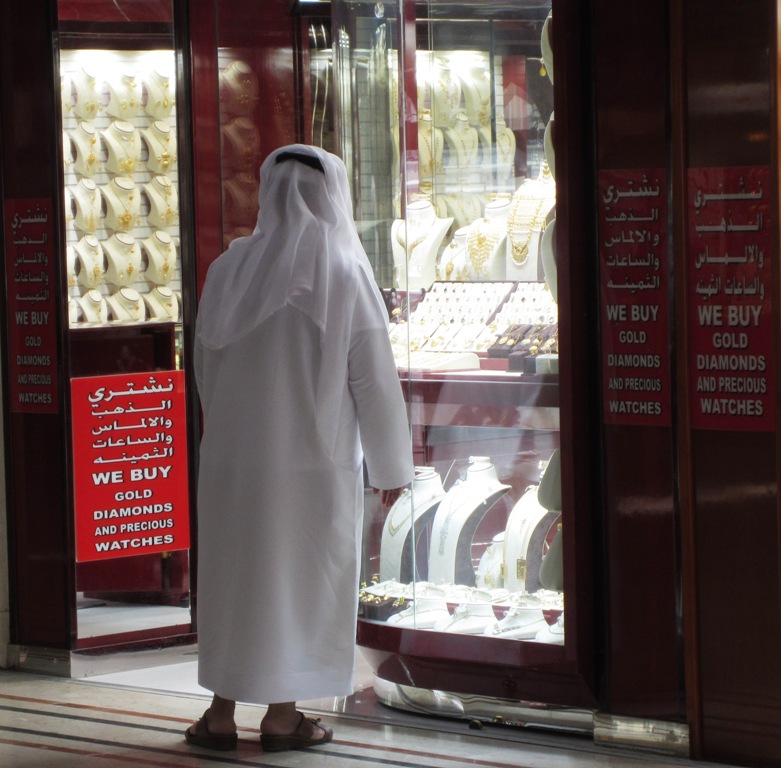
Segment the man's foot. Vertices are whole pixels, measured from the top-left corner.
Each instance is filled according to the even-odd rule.
[[[294,731],[287,733],[277,733],[275,727],[271,724],[262,725],[263,732],[260,738],[262,749],[267,752],[307,748],[330,742],[333,737],[332,729],[319,725],[319,719],[306,718],[303,713],[299,713],[299,722]]]
[[[232,731],[212,731],[207,721],[208,709],[202,717],[185,731],[185,739],[188,744],[215,750],[226,751],[236,749],[238,739],[234,724]],[[223,724],[222,728],[228,727]],[[220,727],[215,725],[215,729]]]

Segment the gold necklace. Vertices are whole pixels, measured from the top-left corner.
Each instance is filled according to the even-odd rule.
[[[135,95],[137,87],[136,81],[134,77],[127,77],[125,80],[126,89],[131,95],[120,103],[120,108],[122,112],[126,112],[130,108],[134,108],[137,102]]]
[[[429,158],[429,162],[425,164],[421,164],[421,170],[429,176],[433,175],[437,169],[437,161],[436,154],[438,147],[436,133],[432,130],[430,133],[430,141],[425,131],[420,132],[420,135],[427,149]]]
[[[153,128],[151,135],[154,141],[159,145],[160,153],[156,155],[157,164],[166,172],[171,168],[172,164],[176,162],[177,156],[170,151],[171,137],[170,132],[166,134]],[[149,149],[156,149],[153,146]]]
[[[115,134],[119,131],[117,137],[119,141],[118,145],[124,153],[124,159],[117,158],[118,166],[122,175],[132,175],[135,170],[137,158],[131,154],[135,149],[135,138],[134,131],[129,134],[123,134],[118,128],[111,132]]]
[[[90,212],[88,218],[85,218],[82,208],[86,207],[78,194],[73,195],[77,205],[77,219],[76,223],[78,227],[79,219],[84,226],[78,228],[90,232],[94,232],[96,228],[95,212],[97,208],[97,187],[91,192],[87,191],[84,196],[89,203]],[[86,189],[81,183],[79,187]]]
[[[157,186],[162,188],[165,198],[163,201],[166,206],[165,212],[160,214],[160,218],[164,225],[169,226],[175,223],[177,215],[172,206],[172,200],[173,188],[170,183],[165,185],[162,184],[156,179]]]
[[[396,236],[397,243],[404,249],[408,257],[411,257],[416,247],[422,243],[427,238],[429,233],[425,232],[423,235],[412,240],[410,244],[406,244],[406,240],[402,235],[403,227],[399,227]]]
[[[509,158],[512,152],[512,141],[505,131],[500,133],[497,133],[497,143],[501,152],[502,152],[504,156]]]
[[[464,160],[468,159],[472,155],[475,148],[473,144],[474,136],[470,133],[469,147],[467,145],[465,137],[459,129],[455,128],[449,132],[452,136],[458,139],[462,149]]]
[[[477,223],[469,233],[467,246],[470,260],[475,272],[476,276],[487,276],[487,270],[485,270],[485,266],[493,250],[498,243],[500,238],[500,233],[494,229],[486,231]],[[488,219],[484,219],[481,221],[487,224],[490,223]]]
[[[449,259],[445,267],[445,279],[449,281],[451,278],[454,268],[454,258],[456,254],[460,250],[461,246],[458,242],[453,241],[447,246],[444,256],[443,254],[443,259],[449,255]]]
[[[533,232],[539,228],[538,218],[546,198],[540,197],[531,216],[526,215],[518,216],[525,203],[530,201],[520,198],[513,201],[511,210],[508,219],[508,235],[510,239],[512,260],[518,266],[523,266],[528,258],[530,244]],[[517,238],[520,231],[521,237]]]
[[[118,192],[114,191],[114,196],[123,208],[126,213],[116,217],[118,228],[128,231],[132,229],[134,220],[136,217],[132,212],[130,208],[132,205],[135,198],[135,194],[134,191],[127,194],[128,205],[126,205],[122,196]],[[137,223],[140,224],[140,217]]]
[[[95,153],[95,149],[97,144],[97,138],[95,134],[90,134],[82,124],[79,128],[80,133],[84,133],[89,142],[90,148],[84,163],[86,171],[89,173],[93,173],[93,164],[97,161],[97,157]],[[77,153],[81,152],[81,147],[78,141],[76,143]]]

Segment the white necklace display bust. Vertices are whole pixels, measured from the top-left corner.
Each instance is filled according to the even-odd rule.
[[[74,245],[75,259],[75,271],[78,284],[89,289],[95,288],[104,282],[105,268],[105,260],[104,253],[101,243],[93,235],[86,235]]]
[[[465,480],[459,480],[449,489],[439,505],[432,526],[428,578],[433,584],[460,584],[473,587],[475,583],[475,571],[472,564],[471,553],[472,538],[479,522],[485,514],[511,487],[499,481],[494,465],[488,457],[471,457]]]
[[[176,140],[171,126],[165,120],[155,120],[149,127],[141,131],[142,138],[146,144],[148,155],[146,164],[149,171],[154,174],[165,174],[176,169],[177,163],[177,155]]]
[[[67,131],[75,151],[75,158],[73,162],[73,170],[81,176],[91,177],[101,170],[99,138],[95,127],[89,122],[81,121],[76,129]]]
[[[102,186],[101,190],[106,208],[105,225],[108,230],[112,231],[129,232],[135,227],[140,225],[140,195],[133,180],[127,177],[115,177],[107,184]]]
[[[415,574],[413,541],[434,515],[438,503],[444,495],[441,477],[433,468],[417,467],[415,476],[411,489],[405,489],[398,500],[389,511],[383,527],[380,551],[380,580],[394,579],[403,582],[410,582]]]
[[[406,219],[395,220],[391,228],[392,250],[394,259],[396,288],[415,290],[429,287],[434,281],[436,274],[436,261],[440,245],[453,222],[452,218],[439,219],[431,202],[426,201],[414,201],[407,206]]]
[[[108,284],[116,286],[123,286],[130,285],[139,278],[141,262],[141,253],[139,245],[131,235],[122,232],[113,234],[108,240],[103,242],[103,248],[106,258],[107,265],[105,279]]]
[[[82,321],[89,324],[106,323],[108,319],[108,311],[106,302],[98,289],[90,289],[82,296],[76,298],[76,302],[81,310],[82,316]]]
[[[102,134],[107,154],[105,165],[107,172],[123,176],[131,176],[142,169],[141,154],[141,146],[139,134],[132,123],[121,120],[114,120]]]
[[[112,320],[116,322],[137,322],[142,321],[146,318],[145,306],[140,295],[135,289],[127,287],[122,287],[115,293],[106,298],[106,302],[111,313]]]
[[[171,235],[164,231],[157,231],[151,236],[143,240],[142,244],[147,257],[147,263],[144,275],[145,279],[157,285],[167,285],[174,276],[176,257],[176,250]]]
[[[147,309],[147,317],[151,320],[157,320],[169,322],[177,322],[180,318],[179,306],[179,301],[177,296],[169,286],[155,286],[151,291],[142,295],[144,301]]]
[[[144,189],[149,200],[150,208],[147,219],[150,226],[161,227],[165,228],[175,226],[179,221],[178,200],[178,194],[175,186],[167,176],[157,175],[148,183],[144,184]]]

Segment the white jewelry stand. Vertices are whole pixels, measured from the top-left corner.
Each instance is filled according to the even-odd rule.
[[[93,235],[86,235],[74,246],[75,256],[75,272],[78,284],[89,289],[95,288],[104,282],[105,270],[104,253],[100,242]]]
[[[491,603],[463,603],[458,605],[451,617],[434,625],[433,630],[454,634],[475,635],[482,635],[487,627],[495,622],[496,618]]]
[[[101,186],[101,192],[106,206],[105,225],[108,230],[114,231],[129,232],[136,226],[140,226],[140,194],[131,178],[123,177],[115,177],[108,184]]]
[[[469,124],[476,127],[481,126],[486,126],[490,125],[491,113],[490,94],[491,82],[485,62],[476,62],[467,71],[460,74],[461,87],[464,98],[465,109]]]
[[[73,109],[73,86],[71,76],[67,73],[62,73],[60,77],[60,90],[62,110],[63,117],[68,116]]]
[[[141,107],[141,90],[136,78],[136,74],[132,71],[125,71],[120,73],[115,77],[106,81],[109,94],[109,101],[106,107],[106,112],[111,116],[123,120],[131,120],[139,114]]]
[[[556,115],[552,112],[549,120],[546,126],[543,137],[543,143],[544,155],[551,174],[554,179],[556,175],[555,168],[554,124]]]
[[[414,201],[407,206],[407,219],[396,219],[391,228],[392,248],[395,265],[396,287],[406,289],[417,290],[430,287],[435,279],[436,259],[439,247],[453,221],[451,218],[438,219],[434,208],[429,201]]]
[[[394,579],[403,582],[411,582],[416,575],[414,545],[421,529],[426,526],[435,512],[439,502],[445,494],[439,474],[432,468],[418,467],[411,489],[405,489],[397,501],[388,512],[383,528],[380,549],[380,580]]]
[[[545,163],[538,178],[525,181],[513,195],[507,225],[508,232],[506,262],[506,278],[521,281],[537,281],[541,279],[542,268],[541,264],[540,243],[547,219],[556,203],[556,185],[547,168]]]
[[[477,588],[492,589],[502,588],[504,583],[503,574],[503,552],[504,532],[502,531],[494,536],[491,543],[481,557],[476,573],[476,584]]]
[[[175,186],[167,176],[157,175],[150,182],[143,185],[150,205],[150,209],[147,218],[149,225],[163,228],[175,226],[179,221],[178,200],[178,194]]]
[[[489,625],[484,631],[484,635],[504,639],[534,639],[539,632],[547,628],[547,623],[544,618],[541,602],[530,597],[528,603],[530,604],[513,606],[505,612],[504,618]]]
[[[113,322],[137,322],[145,320],[145,306],[139,294],[135,289],[128,287],[122,287],[118,291],[107,298],[106,302],[110,310]]]
[[[510,210],[510,200],[499,199],[486,205],[483,218],[474,223],[470,229],[467,240],[467,255],[463,277],[458,279],[471,280],[505,280],[505,241],[507,233],[506,223]]]
[[[452,240],[443,251],[440,258],[438,266],[438,279],[446,281],[456,280],[459,273],[463,268],[467,242],[469,227],[462,227],[455,232]]]
[[[154,174],[165,174],[175,169],[177,164],[177,156],[176,141],[171,127],[165,120],[155,120],[150,127],[141,130],[142,137],[147,147],[147,169]]]
[[[483,201],[479,195],[468,193],[455,193],[442,196],[445,200],[449,215],[453,216],[456,228],[459,229],[470,225],[482,216],[483,210]]]
[[[428,578],[434,584],[459,584],[474,586],[475,575],[471,559],[471,546],[473,534],[482,518],[495,502],[505,494],[510,487],[499,482],[495,468],[487,457],[471,457],[465,480],[458,480],[440,502],[432,526]]]
[[[103,250],[106,257],[107,266],[105,276],[106,283],[119,287],[130,285],[139,278],[141,262],[141,254],[139,246],[133,237],[125,233],[116,233],[102,244]]]
[[[73,111],[76,116],[83,120],[91,120],[95,118],[99,109],[102,105],[102,101],[98,92],[96,77],[91,71],[83,67],[79,71],[73,74],[72,83],[76,93],[76,98],[73,107]]]
[[[497,118],[496,123],[496,176],[499,181],[504,181],[513,175],[514,163],[516,147],[516,141],[514,133],[507,126],[503,118]]]
[[[81,121],[76,129],[68,131],[68,135],[75,150],[75,158],[73,162],[73,170],[82,177],[91,177],[101,169],[99,155],[100,150],[97,131],[91,123]]]
[[[258,80],[251,68],[245,62],[235,61],[220,73],[221,93],[223,104],[229,114],[236,115],[248,116],[252,113],[258,100]]]
[[[122,120],[112,122],[102,135],[107,153],[105,167],[108,172],[122,176],[132,176],[134,172],[142,171],[141,152],[141,145],[139,135],[133,124]]]
[[[238,117],[222,128],[223,155],[227,167],[246,172],[255,170],[259,156],[260,146],[260,135],[258,130],[248,117]]]
[[[165,119],[170,115],[175,105],[175,95],[172,86],[172,76],[158,69],[152,69],[144,80],[146,91],[146,101],[144,107],[146,113],[156,119]]]
[[[452,125],[461,101],[461,85],[458,79],[452,72],[449,63],[442,59],[437,59],[434,63],[431,76],[431,111],[433,122],[436,127],[444,128]]]
[[[536,642],[560,645],[564,645],[565,641],[564,614],[562,613],[553,625],[549,625],[542,629],[534,638]]]
[[[147,264],[144,274],[145,279],[157,285],[166,285],[173,279],[176,261],[176,250],[171,236],[166,231],[156,231],[152,236],[141,241],[147,256]]]
[[[69,327],[74,327],[82,320],[82,310],[77,300],[69,295],[67,299],[68,319]]]
[[[71,245],[67,245],[66,248],[66,270],[68,286],[70,288],[77,286],[76,271],[76,260],[77,256],[75,248]]]
[[[470,171],[476,172],[479,147],[479,138],[477,130],[470,126],[466,115],[463,111],[458,113],[453,126],[444,130],[444,137],[449,150],[446,163],[446,172],[455,173],[461,179]]]
[[[85,233],[94,233],[99,226],[101,214],[100,198],[96,183],[91,179],[83,178],[74,186],[70,188],[71,198],[75,205],[74,224],[77,229]]]
[[[87,291],[84,295],[76,298],[76,302],[81,310],[83,322],[90,324],[106,323],[108,318],[108,310],[106,302],[98,289],[92,289]]]
[[[178,296],[167,286],[155,286],[149,293],[141,294],[147,308],[147,317],[150,319],[172,322],[178,321],[180,316]]]
[[[549,12],[543,24],[541,35],[541,40],[542,62],[552,85],[554,82],[554,62],[553,51],[551,42],[552,12]]]
[[[506,525],[504,544],[504,587],[511,591],[524,591],[533,592],[539,589],[538,574],[542,558],[542,542],[548,529],[558,517],[559,512],[550,512],[539,504],[536,486],[530,486],[512,509]]]
[[[450,615],[445,598],[441,597],[424,597],[416,599],[407,607],[400,612],[392,615],[387,620],[387,624],[403,628],[426,629],[432,629],[439,622],[450,619]]]
[[[557,267],[555,257],[554,245],[555,223],[555,218],[549,222],[542,235],[540,247],[542,265],[546,283],[547,283],[554,302],[558,303],[557,294]]]

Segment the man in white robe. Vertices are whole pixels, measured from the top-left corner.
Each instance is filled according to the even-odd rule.
[[[347,175],[341,160],[314,146],[294,145],[274,151],[261,166],[260,211],[254,235],[235,241],[210,268],[199,307],[194,355],[196,378],[204,415],[198,486],[198,591],[199,683],[216,694],[205,715],[185,732],[188,743],[219,749],[236,747],[235,700],[269,705],[261,723],[261,743],[265,751],[325,744],[332,733],[296,710],[296,700],[348,695],[352,690],[363,502],[363,458],[371,486],[382,491],[383,504],[390,507],[414,475],[406,410],[388,336],[388,317],[353,222]]]

